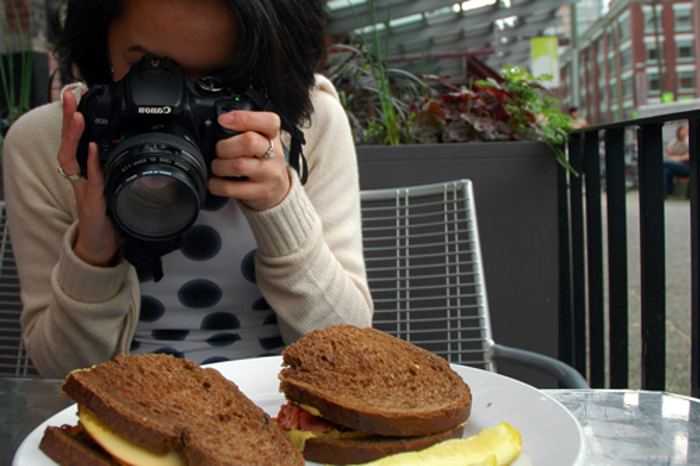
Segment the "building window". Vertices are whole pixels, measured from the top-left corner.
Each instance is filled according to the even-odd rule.
[[[632,51],[631,47],[622,51],[620,54],[621,65],[622,69],[624,69],[629,68],[632,64]]]
[[[660,92],[660,82],[658,74],[649,74],[648,77],[648,94],[651,95],[658,95]]]
[[[659,58],[658,49],[655,44],[647,44],[646,47],[646,58],[647,62],[652,62],[657,63]]]
[[[677,10],[674,12],[675,20],[675,31],[687,31],[692,30],[692,9],[685,9],[683,10]]]
[[[626,99],[632,98],[633,92],[632,78],[631,77],[629,78],[623,79],[622,83],[623,93],[623,98]]]
[[[694,59],[693,46],[692,42],[678,42],[677,45],[677,61],[693,61]]]
[[[628,16],[623,19],[619,20],[618,24],[620,41],[621,42],[631,37],[630,20]]]
[[[655,27],[653,10],[650,8],[644,8],[644,25],[645,27],[644,32],[647,34],[653,34],[655,31]],[[657,14],[657,25],[660,32],[662,29],[661,22],[662,8],[661,4],[656,6]]]
[[[684,71],[678,73],[678,92],[695,92],[695,71]]]

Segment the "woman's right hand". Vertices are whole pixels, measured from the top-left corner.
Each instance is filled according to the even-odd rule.
[[[104,177],[99,158],[96,143],[90,142],[87,160],[87,178],[83,177],[71,182],[76,199],[78,214],[78,230],[77,239],[73,249],[75,254],[82,260],[92,265],[105,267],[115,262],[115,256],[119,253],[122,240],[106,213],[107,206],[104,194]],[[62,139],[57,158],[59,165],[65,174],[70,175],[77,174],[81,171],[76,155],[79,142],[85,127],[84,117],[78,110],[77,97],[67,88],[63,93],[63,116]]]

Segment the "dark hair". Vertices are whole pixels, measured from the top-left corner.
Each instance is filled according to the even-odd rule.
[[[310,117],[312,109],[309,92],[314,83],[314,75],[323,60],[325,52],[325,37],[324,0],[221,0],[232,10],[237,26],[237,39],[233,64],[218,75],[225,82],[239,89],[254,88],[266,94],[295,125]],[[107,53],[107,36],[109,25],[120,17],[127,0],[67,0],[66,16],[56,44],[56,52],[64,70],[77,69],[80,75],[73,78],[84,80],[88,86],[110,82],[112,78]]]

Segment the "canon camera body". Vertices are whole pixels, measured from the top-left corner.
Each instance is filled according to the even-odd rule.
[[[268,98],[254,89],[238,92],[210,76],[191,83],[177,64],[166,58],[146,56],[133,66],[121,81],[91,87],[81,98],[78,109],[85,117],[85,129],[78,146],[77,157],[83,175],[87,176],[88,145],[92,141],[97,142],[100,161],[104,172],[107,213],[124,239],[124,257],[135,266],[140,276],[152,276],[157,282],[163,276],[161,256],[181,247],[183,234],[194,223],[208,196],[207,183],[211,175],[211,164],[215,157],[215,147],[218,140],[236,135],[218,124],[218,116],[236,110],[255,110],[275,112],[279,115],[282,129],[290,133],[291,149],[284,148],[286,160],[299,174],[301,184],[306,182],[309,170],[301,148],[305,142],[303,132],[288,120]],[[228,178],[238,182],[246,177]]]
[[[219,115],[234,110],[262,110],[252,99],[218,83],[215,79],[205,78],[195,83],[188,80],[182,70],[173,62],[165,58],[144,57],[118,82],[93,87],[80,99],[79,110],[85,117],[86,127],[79,145],[77,156],[83,175],[87,174],[87,150],[89,141],[96,141],[105,177],[105,196],[110,216],[122,234],[147,241],[163,241],[178,236],[194,223],[207,197],[207,182],[211,175],[211,163],[215,156],[215,145],[218,140],[237,134],[221,127],[218,123]]]

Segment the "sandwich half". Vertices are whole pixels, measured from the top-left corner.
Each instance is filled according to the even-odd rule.
[[[45,431],[40,444],[40,449],[45,452],[55,461],[61,465],[69,465],[78,464],[86,466],[119,466],[119,463],[108,453],[96,443],[80,424],[73,426],[66,425],[59,427],[49,426]]]
[[[367,462],[395,453],[420,450],[449,438],[461,437],[471,409],[471,394],[468,386],[443,358],[395,337],[371,328],[338,325],[311,332],[283,351],[283,368],[280,374],[280,389],[288,400],[276,420],[300,449],[307,460],[333,464],[351,464]]]
[[[235,465],[278,464],[303,465],[304,460],[298,450],[271,418],[243,394],[235,384],[213,369],[205,369],[190,361],[163,354],[120,356],[86,370],[73,371],[65,379],[62,386],[63,393],[77,402],[79,407],[79,425],[74,427],[48,428],[39,447],[49,456],[61,464],[109,464],[110,458],[120,464],[187,465]],[[96,463],[96,458],[105,461],[103,452],[107,454],[107,463]]]

